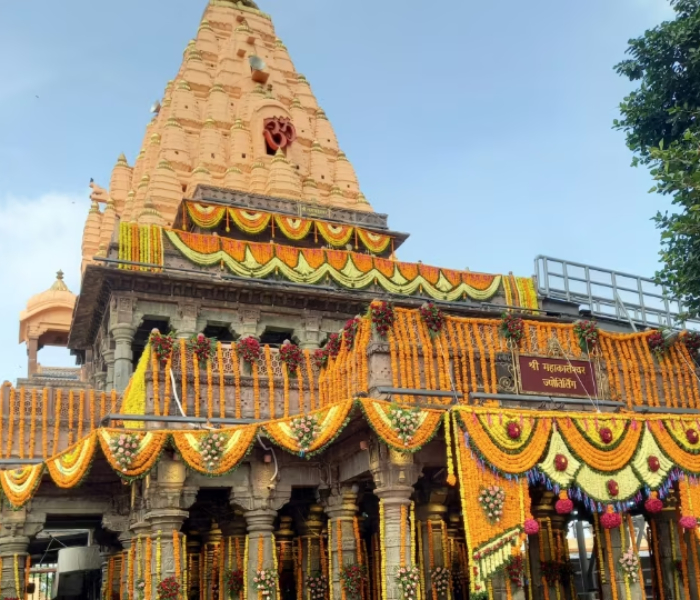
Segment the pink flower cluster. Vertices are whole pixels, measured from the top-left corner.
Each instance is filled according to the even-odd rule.
[[[638,557],[634,552],[633,548],[631,546],[620,556],[619,563],[623,574],[632,582],[637,582],[639,578],[640,563]]]
[[[535,535],[539,533],[540,527],[538,522],[534,519],[527,519],[524,524],[524,530],[527,535]]]
[[[420,579],[418,567],[399,567],[396,581],[401,592],[403,600],[416,600],[418,593],[418,588]]]
[[[603,514],[600,518],[600,522],[603,528],[611,530],[620,527],[622,522],[621,515],[618,513],[609,511]]]
[[[277,572],[273,569],[265,569],[263,570],[258,570],[253,579],[253,583],[257,591],[261,593],[262,598],[266,600],[272,597],[274,591],[277,584]]]
[[[691,530],[698,528],[698,519],[692,516],[687,516],[687,515],[680,518],[679,524],[685,529]]]
[[[113,458],[121,470],[125,472],[129,469],[137,453],[140,442],[140,434],[124,433],[116,437],[110,439],[109,446]]]
[[[503,515],[503,506],[506,497],[505,492],[500,486],[489,486],[481,489],[478,500],[490,521],[498,523]]]
[[[310,600],[325,600],[328,589],[328,583],[325,577],[318,573],[306,576],[306,583],[309,594]]]
[[[430,576],[430,581],[432,589],[440,596],[446,596],[450,587],[452,578],[450,570],[444,567],[436,566],[431,569]]]
[[[228,441],[227,436],[222,433],[216,432],[209,432],[199,440],[199,448],[204,464],[209,471],[214,470],[221,460],[226,442]]]
[[[405,446],[409,446],[420,424],[420,409],[408,408],[397,406],[392,406],[388,416],[392,427]]]
[[[295,439],[299,446],[299,450],[302,455],[307,453],[320,432],[320,428],[316,416],[303,416],[295,419],[290,422],[290,428]]]
[[[650,497],[645,501],[644,506],[647,511],[651,514],[656,514],[660,513],[663,509],[663,502],[659,498],[655,497]]]

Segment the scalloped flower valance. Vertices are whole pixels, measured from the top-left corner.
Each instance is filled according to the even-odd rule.
[[[361,246],[375,254],[383,254],[392,244],[393,238],[388,235],[352,226],[265,212],[191,202],[185,202],[186,213],[194,224],[203,229],[213,229],[225,221],[227,232],[232,224],[242,232],[253,235],[259,234],[271,226],[271,234],[280,233],[289,240],[299,241],[313,234],[317,242],[320,235],[333,248],[344,248],[347,244],[352,242],[356,250]]]

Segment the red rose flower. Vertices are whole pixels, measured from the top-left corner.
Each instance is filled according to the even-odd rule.
[[[697,444],[700,439],[700,437],[696,429],[689,428],[686,432],[686,437],[687,441],[691,444]]]
[[[648,459],[648,466],[650,471],[654,473],[658,472],[660,470],[661,466],[658,457],[654,456],[649,456]]]
[[[607,489],[610,496],[614,497],[618,495],[619,493],[619,486],[617,482],[612,479],[607,481]]]
[[[513,421],[508,422],[506,427],[507,429],[507,433],[510,439],[515,440],[519,439],[521,436],[521,428],[519,424]]]
[[[562,454],[558,454],[555,456],[554,463],[555,469],[560,472],[565,472],[568,467],[568,460],[566,456]]]
[[[599,430],[599,434],[601,439],[604,444],[608,444],[612,442],[613,438],[613,436],[612,432],[609,428],[605,427]]]

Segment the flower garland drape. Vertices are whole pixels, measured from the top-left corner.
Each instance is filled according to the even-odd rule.
[[[488,300],[497,293],[501,285],[501,276],[449,270],[416,263],[403,263],[359,253],[340,250],[328,250],[321,248],[300,248],[270,244],[247,242],[165,229],[164,233],[169,242],[190,261],[201,266],[225,265],[235,275],[248,278],[262,279],[275,275],[296,283],[319,284],[329,278],[342,287],[353,289],[362,289],[374,284],[391,293],[410,295],[421,292],[439,300],[455,301],[466,297],[480,301]]]

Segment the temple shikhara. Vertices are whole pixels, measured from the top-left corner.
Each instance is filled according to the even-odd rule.
[[[375,211],[327,116],[264,12],[252,0],[209,0],[194,38],[185,45],[181,66],[157,103],[137,157],[118,156],[109,182],[93,182],[83,237],[80,289],[69,290],[60,271],[20,314],[19,339],[29,354],[26,378],[3,385],[0,397],[0,598],[118,600],[589,600],[700,599],[700,390],[697,365],[700,335],[676,317],[683,311],[642,278],[538,256],[535,277],[460,271],[398,259],[407,234],[392,230],[387,215]],[[40,365],[39,350],[50,345],[67,347],[76,358],[75,369]]]

